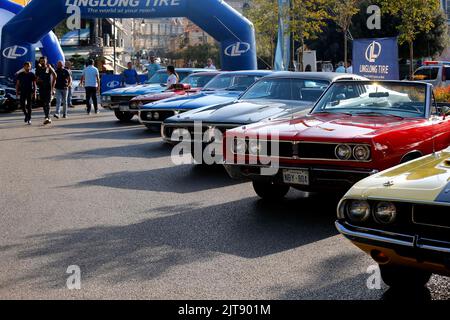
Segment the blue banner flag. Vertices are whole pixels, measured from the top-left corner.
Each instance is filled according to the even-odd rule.
[[[398,48],[397,38],[355,39],[353,43],[353,73],[375,80],[399,80],[399,71]]]
[[[279,12],[278,40],[277,45],[275,57],[275,71],[283,71],[288,70],[290,62],[290,55],[291,45],[289,27],[289,18],[290,0],[278,0]]]

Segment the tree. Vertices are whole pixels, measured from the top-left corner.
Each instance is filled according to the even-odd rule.
[[[414,70],[413,59],[414,61],[414,42],[416,41],[417,37],[420,32],[428,32],[435,26],[433,21],[436,12],[440,11],[440,0],[430,0],[426,1],[420,0],[382,0],[382,10],[391,14],[392,15],[399,15],[401,23],[396,27],[399,32],[399,44],[407,43],[409,48],[410,66],[410,77],[412,77]]]
[[[352,22],[353,17],[360,12],[360,8],[361,0],[330,0],[330,7],[331,17],[344,34],[344,62],[347,67],[348,60],[348,35]]]
[[[327,26],[326,19],[331,18],[327,10],[329,1],[330,0],[291,0],[290,20],[289,29],[293,37],[293,41],[299,41],[301,50],[299,52],[300,70],[303,70],[303,48],[304,50],[306,40],[313,40],[317,39],[319,34],[323,32],[323,27]]]
[[[217,44],[211,44],[205,43],[207,44],[201,44],[193,46],[188,46],[182,50],[175,53],[169,53],[164,56],[169,59],[182,59],[186,62],[190,61],[195,63],[197,67],[198,66],[206,66],[207,59],[211,58],[214,60],[216,67],[220,68],[220,52],[219,48]]]
[[[273,69],[274,61],[275,43],[276,43],[278,28],[278,0],[252,0],[251,5],[244,10],[244,15],[254,24],[256,35],[258,57],[264,57],[271,61],[266,63]]]

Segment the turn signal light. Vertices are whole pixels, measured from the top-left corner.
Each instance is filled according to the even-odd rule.
[[[378,250],[372,250],[371,252],[371,256],[377,263],[382,264],[388,263],[390,259],[389,258],[387,255],[382,252]]]

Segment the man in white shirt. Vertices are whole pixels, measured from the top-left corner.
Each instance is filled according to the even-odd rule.
[[[347,73],[351,74],[353,73],[353,69],[352,62],[353,61],[349,60],[347,65],[348,65],[347,69],[346,70]]]
[[[174,66],[168,66],[167,68],[167,72],[169,76],[167,80],[167,88],[169,89],[173,88],[173,86],[179,82],[179,78],[178,74],[177,74]]]
[[[90,115],[91,111],[91,107],[90,100],[92,99],[94,106],[95,113],[97,114],[99,113],[98,106],[97,94],[100,93],[100,81],[99,70],[94,66],[94,62],[91,58],[88,62],[88,66],[83,70],[82,78],[81,76],[80,84],[85,86],[86,96],[87,114]]]
[[[216,70],[216,68],[214,64],[213,65],[213,61],[210,57],[208,60],[207,58],[207,64],[205,68],[205,69]]]

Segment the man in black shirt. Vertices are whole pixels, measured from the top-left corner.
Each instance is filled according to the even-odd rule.
[[[16,94],[19,96],[20,104],[23,110],[25,117],[24,121],[31,126],[32,101],[33,97],[36,98],[36,78],[35,74],[31,70],[31,63],[27,61],[24,65],[23,71],[19,73],[17,77],[16,88]]]
[[[46,57],[41,57],[37,66],[36,65],[36,70],[37,84],[39,88],[39,100],[43,107],[45,115],[45,119],[44,124],[48,124],[51,123],[50,115],[50,105],[55,84],[56,80],[56,74],[54,70],[50,64],[48,64]]]
[[[71,75],[69,71],[65,69],[63,61],[58,61],[57,65],[56,76],[57,74],[55,87],[56,91],[56,112],[54,115],[55,118],[59,119],[61,115],[60,112],[61,106],[61,102],[63,106],[63,117],[66,118],[68,110],[68,89],[72,84],[72,80]]]

